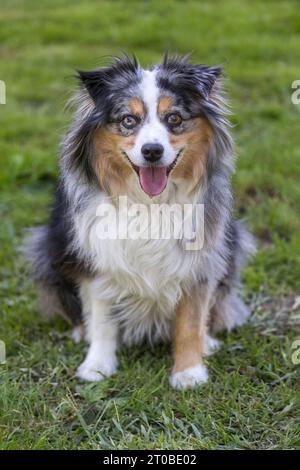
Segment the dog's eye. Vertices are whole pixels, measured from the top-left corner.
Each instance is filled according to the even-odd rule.
[[[182,122],[182,118],[180,114],[178,113],[171,113],[173,114],[169,114],[166,118],[167,123],[171,126],[177,126],[181,124]]]
[[[121,121],[123,126],[128,129],[132,129],[138,124],[138,120],[133,116],[131,115],[127,115]]]

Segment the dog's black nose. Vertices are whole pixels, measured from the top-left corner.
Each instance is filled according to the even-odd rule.
[[[162,156],[164,151],[164,147],[160,144],[154,143],[147,143],[142,146],[141,151],[145,159],[150,162],[155,162],[159,160]]]

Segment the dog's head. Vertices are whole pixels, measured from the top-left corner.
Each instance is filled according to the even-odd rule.
[[[144,192],[151,197],[162,193],[170,180],[175,182],[184,179],[190,184],[190,190],[194,189],[199,183],[208,166],[209,151],[215,141],[214,135],[224,124],[224,108],[220,93],[220,84],[221,68],[190,64],[186,58],[171,58],[165,57],[162,63],[148,70],[142,69],[135,58],[131,59],[125,56],[116,59],[111,66],[88,72],[79,72],[85,104],[85,111],[82,116],[78,115],[79,125],[76,131],[77,139],[74,156],[74,163],[83,167],[87,175],[95,177],[102,187],[114,194],[121,192],[131,178],[136,178]],[[89,146],[89,150],[82,148],[83,144]]]

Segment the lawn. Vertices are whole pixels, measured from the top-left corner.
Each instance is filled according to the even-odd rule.
[[[292,342],[300,336],[299,306],[300,252],[300,154],[299,131],[300,107],[291,103],[292,82],[300,77],[300,17],[299,2],[290,0],[219,1],[167,0],[139,1],[1,0],[0,33],[0,80],[6,81],[7,105],[0,105],[0,205],[1,217],[0,240],[0,339],[6,342],[7,362],[0,367],[0,449],[114,449],[283,449],[300,449],[300,366],[292,363]],[[166,48],[184,53],[193,51],[194,61],[225,66],[227,86],[233,109],[232,121],[238,156],[237,169],[233,182],[236,199],[236,214],[245,220],[258,239],[258,253],[244,272],[245,297],[254,312],[249,324],[229,335],[221,335],[222,348],[209,362],[210,382],[192,391],[176,392],[168,386],[168,371],[171,366],[170,347],[166,345],[153,349],[143,346],[121,352],[119,373],[101,384],[82,384],[75,377],[75,370],[84,355],[83,346],[72,343],[66,326],[59,318],[50,324],[42,321],[35,307],[35,291],[20,252],[24,228],[45,222],[57,175],[58,143],[70,120],[70,113],[63,108],[75,85],[74,70],[94,68],[104,55],[118,53],[122,50],[136,53],[143,65],[158,61]]]

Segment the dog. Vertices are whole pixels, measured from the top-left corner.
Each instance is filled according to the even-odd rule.
[[[164,56],[161,63],[148,69],[143,69],[136,58],[125,55],[115,58],[103,67],[89,72],[78,71],[79,86],[75,98],[74,122],[62,141],[59,180],[49,224],[32,230],[27,251],[38,288],[42,313],[59,313],[72,324],[74,340],[80,341],[82,332],[89,346],[86,358],[77,370],[78,378],[89,381],[98,381],[117,372],[117,350],[122,344],[133,345],[146,339],[153,343],[170,339],[173,344],[174,363],[170,376],[170,385],[179,390],[206,382],[209,378],[204,358],[218,348],[218,341],[212,336],[223,328],[229,331],[247,321],[250,312],[238,295],[241,269],[254,249],[253,238],[244,226],[232,217],[233,203],[230,178],[234,168],[234,152],[228,117],[228,106],[224,96],[222,67],[192,64],[188,56]],[[128,212],[137,203],[147,210],[154,205],[203,208],[203,217],[197,222],[194,215],[190,216],[196,234],[203,227],[202,245],[200,249],[187,249],[184,236],[169,238],[119,237],[116,233],[112,214],[107,220],[111,237],[99,237],[99,210],[109,204],[122,222],[124,215],[118,204],[121,197],[126,199]],[[158,216],[151,224],[158,228],[167,223]],[[147,228],[150,222],[141,216]]]

